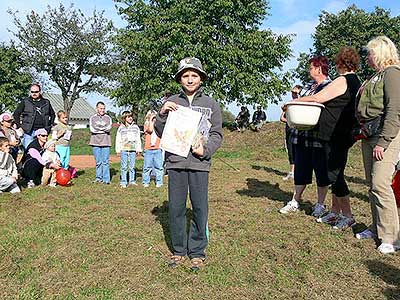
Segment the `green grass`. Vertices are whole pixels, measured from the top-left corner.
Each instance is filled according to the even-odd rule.
[[[73,129],[73,134],[71,142],[71,155],[91,155],[93,154],[91,145],[89,147],[90,133],[89,129],[75,129],[74,131]],[[113,147],[111,147],[111,154],[115,154],[115,138],[117,130],[117,128],[113,127],[111,131],[111,139]]]
[[[119,164],[112,164],[113,174],[111,186],[91,184],[94,177],[94,169],[85,170],[71,187],[44,188],[40,187],[16,195],[2,194],[0,201],[0,299],[396,299],[400,299],[400,255],[381,256],[376,252],[374,242],[355,240],[352,230],[336,232],[327,226],[318,224],[307,214],[315,200],[315,184],[306,189],[301,212],[293,215],[280,215],[277,211],[291,196],[293,184],[281,180],[288,168],[286,155],[283,149],[283,125],[269,122],[260,133],[247,132],[242,134],[225,131],[224,144],[214,158],[210,181],[210,242],[207,250],[208,258],[206,268],[198,273],[189,272],[188,265],[172,270],[165,265],[170,253],[167,206],[167,188],[156,189],[153,185],[146,189],[140,186],[121,190],[118,185]],[[358,223],[355,230],[360,230],[371,221],[366,187],[364,182],[360,148],[357,144],[352,150],[348,167],[346,171],[354,213]],[[84,139],[84,133],[80,139],[76,134],[72,143]],[[141,178],[141,165],[138,165],[138,183]]]

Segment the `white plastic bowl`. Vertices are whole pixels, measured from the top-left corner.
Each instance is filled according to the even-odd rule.
[[[286,104],[287,105],[287,109],[285,113],[287,121],[288,126],[294,128],[301,130],[308,130],[313,128],[318,122],[321,111],[324,107],[321,103],[309,102],[293,101]]]

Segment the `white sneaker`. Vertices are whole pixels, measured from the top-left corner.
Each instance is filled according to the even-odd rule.
[[[282,177],[282,180],[287,181],[294,178],[294,173],[290,172],[284,177]]]
[[[31,188],[35,187],[35,182],[34,184],[33,180],[29,180],[27,184],[27,188]]]
[[[290,200],[285,206],[278,211],[283,214],[287,214],[291,212],[295,212],[298,211],[299,207],[299,203],[295,200]]]
[[[56,183],[53,182],[48,185],[51,187],[56,187]]]
[[[355,225],[355,221],[354,217],[347,217],[342,215],[338,221],[333,228],[334,229],[343,229],[343,230],[351,227]]]
[[[312,216],[313,216],[317,218],[318,218],[322,217],[325,212],[325,208],[324,205],[322,205],[318,203],[317,203],[314,208],[313,213],[312,211]]]
[[[376,237],[376,234],[371,231],[372,230],[366,229],[365,230],[361,232],[356,234],[356,238],[359,239],[372,239]]]
[[[380,253],[384,254],[388,254],[393,253],[398,250],[400,249],[400,246],[396,246],[388,243],[382,243],[377,249]]]

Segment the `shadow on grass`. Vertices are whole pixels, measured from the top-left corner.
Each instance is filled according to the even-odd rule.
[[[274,169],[269,167],[264,166],[252,165],[251,164],[252,169],[259,170],[263,170],[269,173],[273,173],[279,176],[286,176],[287,174],[287,172],[283,172],[279,170]]]
[[[168,201],[164,201],[162,205],[154,207],[151,212],[152,214],[156,216],[156,220],[159,222],[162,227],[163,232],[165,241],[172,254],[173,252],[173,248],[170,233],[169,223],[168,208]],[[193,214],[191,209],[187,208],[186,212],[187,224],[187,229],[191,227],[190,226]]]
[[[369,202],[369,199],[367,194],[358,192],[354,192],[350,190],[349,196],[351,197],[358,198],[360,200],[367,202]]]
[[[368,184],[366,180],[362,178],[351,176],[349,176],[345,175],[345,179],[348,183],[349,182],[357,184],[366,185]]]
[[[369,260],[364,263],[368,268],[370,273],[374,276],[381,278],[384,282],[392,287],[387,288],[383,290],[383,293],[387,299],[400,299],[400,270],[397,268],[380,261],[376,260]]]
[[[271,200],[276,201],[283,202],[287,202],[291,200],[292,194],[285,191],[280,188],[278,183],[272,184],[268,181],[261,181],[257,179],[253,178],[247,178],[246,181],[247,185],[247,189],[238,190],[235,192],[241,195],[248,196],[253,198],[257,198],[257,197],[261,198],[265,197]]]

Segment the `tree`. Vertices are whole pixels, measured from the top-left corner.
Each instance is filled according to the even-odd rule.
[[[24,65],[21,60],[19,51],[12,45],[8,46],[1,44],[0,47],[0,97],[1,101],[0,106],[0,114],[7,110],[12,111],[15,109],[19,99],[20,99],[27,95],[29,87],[32,81],[32,77],[28,71],[24,69]]]
[[[194,0],[190,1],[176,0],[154,0],[150,1],[138,0],[118,0],[120,14],[129,22],[127,28],[120,31],[116,40],[120,56],[118,76],[114,78],[118,84],[109,94],[121,105],[130,105],[135,108],[145,106],[149,100],[161,98],[165,90],[178,91],[179,85],[174,82],[173,76],[177,69],[179,61],[184,57],[193,56],[201,60],[209,78],[205,83],[206,90],[223,104],[235,101],[242,104],[260,104],[265,107],[270,102],[276,103],[281,94],[290,88],[290,74],[281,72],[283,63],[291,56],[290,44],[292,36],[275,34],[270,30],[260,30],[260,24],[264,19],[268,6],[268,1],[244,1],[218,0],[212,1]]]
[[[374,11],[369,13],[353,5],[336,14],[334,14],[323,11],[319,17],[319,23],[313,36],[314,44],[314,49],[310,49],[310,53],[306,54],[302,53],[299,59],[299,66],[296,70],[297,76],[304,83],[304,79],[309,78],[308,73],[308,59],[314,55],[323,55],[327,57],[333,65],[334,59],[340,48],[344,46],[350,46],[360,51],[372,38],[381,35],[386,35],[398,46],[400,46],[400,37],[399,32],[400,16],[393,17],[389,16],[391,11],[376,7]],[[362,59],[359,74],[364,78],[372,74],[373,70],[369,68],[366,61]],[[332,75],[334,75],[334,68],[332,68]]]
[[[78,9],[74,9],[72,5],[66,9],[61,3],[58,8],[47,7],[47,11],[41,16],[33,11],[27,16],[25,23],[18,19],[15,13],[11,12],[14,17],[14,22],[18,31],[14,34],[19,42],[17,46],[21,53],[24,63],[39,73],[43,72],[56,84],[61,91],[64,103],[64,110],[69,113],[76,99],[80,97],[81,92],[103,91],[104,83],[101,77],[111,70],[113,58],[110,44],[114,30],[112,23],[103,16],[103,12],[99,13],[94,11],[92,16],[87,17]]]

